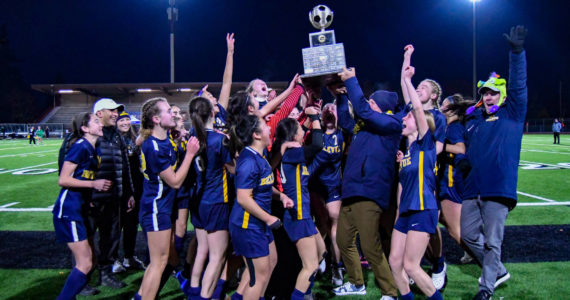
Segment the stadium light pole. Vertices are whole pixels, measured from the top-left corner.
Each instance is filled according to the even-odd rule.
[[[473,100],[476,101],[476,81],[477,83],[476,74],[476,2],[478,2],[481,0],[469,0],[472,2],[473,10],[473,16],[472,14],[473,22],[473,43],[472,41],[473,49],[473,81],[472,85],[473,87],[473,91],[472,96],[473,94]]]
[[[169,0],[169,8],[167,9],[167,13],[170,26],[170,83],[174,83],[175,81],[175,67],[174,46],[174,25],[175,23],[178,19],[178,10],[175,6],[175,0]]]

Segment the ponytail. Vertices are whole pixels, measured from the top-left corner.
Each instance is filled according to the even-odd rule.
[[[167,102],[166,98],[160,97],[155,97],[157,98],[152,98],[145,101],[141,109],[141,120],[140,125],[141,123],[140,134],[143,141],[151,135],[154,127],[154,122],[153,124],[152,118],[160,113],[160,110],[157,104],[162,101]]]
[[[72,118],[72,132],[69,140],[66,146],[66,150],[68,150],[76,141],[84,136],[84,132],[81,128],[82,126],[86,126],[87,127],[92,115],[94,115],[92,113],[84,112],[85,113],[80,113],[76,115]]]
[[[230,153],[236,155],[240,153],[246,146],[250,146],[253,142],[253,133],[260,133],[260,120],[258,116],[252,115],[246,115],[238,119],[236,124],[232,125],[230,128],[230,132],[229,147]]]

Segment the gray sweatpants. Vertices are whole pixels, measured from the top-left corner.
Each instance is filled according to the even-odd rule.
[[[481,282],[479,288],[493,294],[494,290],[494,286],[497,277],[506,273],[506,269],[500,260],[501,258],[501,246],[503,241],[505,221],[508,214],[508,207],[500,203],[489,201],[482,201],[479,197],[478,199],[464,200],[462,204],[461,217],[461,238],[473,253],[482,267]]]

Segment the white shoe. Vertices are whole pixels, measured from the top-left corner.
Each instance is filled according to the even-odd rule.
[[[446,286],[447,280],[446,272],[447,268],[447,265],[444,261],[444,266],[442,271],[438,273],[433,273],[431,276],[434,286],[437,290],[441,290],[442,289]]]
[[[125,267],[123,266],[119,260],[116,260],[113,265],[112,268],[112,272],[113,274],[120,273],[126,271]]]
[[[349,282],[347,282],[343,285],[333,289],[333,291],[337,296],[352,295],[366,295],[366,290],[365,285],[362,285],[362,287],[358,288],[353,284]]]
[[[502,275],[498,276],[497,275],[496,283],[495,281],[494,287],[495,289],[500,285],[508,280],[511,276],[509,272],[506,273]],[[480,276],[478,279],[479,284],[481,284],[482,280],[482,279]]]
[[[332,272],[332,279],[331,279],[333,286],[335,286],[337,287],[342,285],[343,281],[343,274],[341,269],[337,267],[333,267]]]
[[[325,273],[326,269],[326,259],[322,259],[320,263],[318,268],[318,272],[321,274]]]
[[[464,255],[460,259],[461,264],[467,264],[473,261],[474,260],[473,258],[468,252],[464,251]]]

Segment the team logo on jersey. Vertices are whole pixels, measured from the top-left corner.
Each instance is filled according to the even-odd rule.
[[[303,166],[302,169],[302,175],[308,175],[306,176],[310,175],[306,166]]]
[[[336,146],[326,146],[328,147],[324,147],[323,150],[324,151],[330,154],[341,153],[340,147]]]
[[[261,181],[260,186],[267,185],[272,185],[274,182],[274,177],[272,172],[270,175],[266,177],[261,179]]]
[[[490,116],[490,117],[486,119],[486,122],[490,122],[498,120],[500,118],[496,115],[494,115]]]

